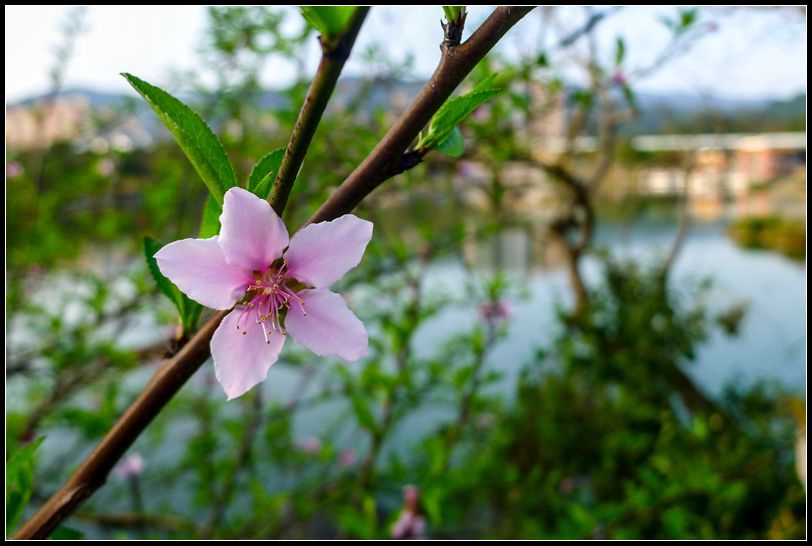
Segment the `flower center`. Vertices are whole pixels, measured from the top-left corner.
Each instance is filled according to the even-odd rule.
[[[275,332],[282,335],[286,335],[283,323],[283,319],[292,306],[297,306],[305,317],[307,314],[304,307],[305,301],[298,296],[287,284],[297,282],[286,275],[287,262],[283,259],[280,266],[270,265],[267,270],[254,272],[255,282],[247,288],[245,302],[242,307],[242,312],[237,322],[237,328],[245,335],[252,319],[262,330],[266,343],[270,343],[269,335]]]

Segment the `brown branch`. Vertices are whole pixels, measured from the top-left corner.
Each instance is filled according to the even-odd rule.
[[[677,232],[669,250],[660,266],[661,270],[661,280],[664,290],[666,286],[669,274],[680,252],[689,231],[691,222],[690,216],[688,208],[690,191],[690,179],[695,166],[695,158],[688,157],[683,172],[685,178],[685,182],[682,193],[679,197],[678,210],[678,221]]]
[[[442,470],[446,471],[451,460],[451,453],[470,419],[474,400],[482,384],[482,371],[488,354],[497,340],[497,326],[493,320],[489,320],[486,326],[486,339],[482,347],[476,351],[471,381],[460,399],[459,409],[456,420],[447,429],[445,437],[445,449]],[[491,304],[496,304],[497,300],[491,299]]]
[[[14,535],[15,539],[44,539],[85,500],[103,485],[111,469],[148,425],[210,355],[209,345],[212,335],[228,311],[219,311],[209,320],[176,355],[166,360],[139,396],[72,476]],[[459,84],[508,30],[530,11],[533,7],[501,7],[496,9],[476,32],[463,44],[454,48],[444,47],[440,65],[417,98],[367,158],[312,217],[311,222],[330,220],[348,212],[394,172],[408,146]]]
[[[276,177],[270,199],[276,212],[281,215],[285,208],[288,198],[305,156],[344,66],[349,56],[361,27],[370,9],[369,7],[357,7],[347,25],[347,30],[334,42],[321,39],[323,55],[301,109],[283,159]]]
[[[371,432],[371,445],[362,465],[358,479],[358,491],[363,491],[372,481],[376,462],[384,443],[397,419],[395,413],[400,381],[395,381],[387,391],[383,406],[381,419]],[[419,274],[410,278],[408,283],[412,291],[412,297],[406,312],[407,327],[402,344],[399,349],[395,359],[398,376],[403,376],[409,359],[411,355],[411,341],[418,324],[418,317],[420,313],[422,290],[421,276]]]
[[[571,32],[559,41],[556,47],[558,49],[566,48],[574,44],[584,35],[592,33],[593,29],[603,20],[621,9],[621,6],[615,6],[602,11],[591,13],[588,19],[582,26]]]
[[[87,521],[94,524],[109,527],[140,528],[147,527],[166,531],[171,533],[175,533],[183,531],[188,532],[198,532],[198,528],[193,523],[180,518],[164,515],[142,514],[131,512],[112,514],[93,512],[78,511],[75,516],[78,519]]]
[[[188,379],[209,356],[209,342],[218,325],[227,312],[221,311],[203,326],[188,343],[173,357],[165,361],[142,392],[71,477],[13,536],[17,539],[44,539],[87,498],[105,483],[107,476],[117,462],[145,428],[172,398]]]
[[[368,156],[317,211],[311,218],[309,222],[318,222],[337,217],[354,209],[360,202],[383,182],[397,173],[402,156],[421,130],[463,80],[494,46],[504,34],[533,8],[529,7],[498,7],[468,40],[456,47],[441,45],[442,58],[433,75],[418,96]]]
[[[572,200],[567,209],[566,213],[557,218],[550,226],[550,233],[557,239],[565,253],[565,264],[569,281],[575,297],[575,314],[580,315],[587,309],[590,300],[587,288],[579,268],[581,256],[591,243],[594,233],[595,215],[591,200],[591,187],[584,181],[568,169],[559,164],[550,164],[540,161],[535,161],[541,168],[556,180],[565,185],[570,191],[572,195]],[[573,243],[566,234],[573,228],[579,228],[579,239]],[[582,217],[578,218],[577,211],[581,212]]]

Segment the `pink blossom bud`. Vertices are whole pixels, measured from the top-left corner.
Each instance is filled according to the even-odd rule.
[[[423,539],[425,531],[425,518],[421,515],[419,507],[419,492],[417,487],[413,485],[406,485],[403,489],[404,506],[398,518],[392,527],[391,534],[392,538],[401,540],[406,539]]]
[[[618,70],[612,75],[611,79],[612,83],[620,86],[624,86],[628,84],[627,77],[623,71]]]
[[[322,445],[320,440],[316,437],[306,437],[308,438],[301,439],[296,442],[296,447],[301,451],[308,454],[313,455],[317,454],[320,452]]]
[[[341,466],[346,468],[351,466],[355,463],[356,459],[356,454],[353,449],[349,448],[345,448],[341,450],[339,457],[339,462]]]
[[[478,310],[479,318],[482,322],[491,323],[498,323],[506,320],[512,315],[512,311],[507,302],[501,299],[496,300],[490,300],[485,302],[480,305]]]
[[[24,169],[20,163],[14,161],[7,163],[6,168],[6,178],[14,178],[20,176],[24,173]]]
[[[139,475],[143,471],[144,463],[142,456],[138,453],[134,453],[127,456],[116,465],[112,471],[114,476],[120,479],[125,479]]]

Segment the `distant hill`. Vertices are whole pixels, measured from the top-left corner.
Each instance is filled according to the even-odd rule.
[[[793,131],[805,131],[806,96],[802,94],[788,100],[776,101],[721,98],[705,98],[687,94],[659,94],[642,92],[636,98],[641,114],[623,127],[622,134],[740,132]],[[153,138],[166,138],[166,133],[145,102],[137,99],[133,94],[103,92],[86,88],[67,88],[58,95],[63,98],[84,97],[93,109],[109,107],[125,108],[134,114]],[[363,112],[371,113],[380,108],[402,108],[418,94],[422,86],[422,82],[394,81],[375,81],[362,107]],[[349,103],[362,87],[371,84],[366,80],[351,77],[339,80],[334,107],[340,107]],[[281,91],[265,90],[257,98],[257,103],[264,108],[273,109],[286,106],[289,99]],[[20,106],[32,106],[46,99],[47,95],[31,96],[6,107],[10,109]],[[201,97],[181,96],[192,103],[200,102]]]
[[[772,101],[760,100],[740,100],[720,98],[705,99],[692,96],[671,95],[667,96],[641,94],[638,98],[640,109],[640,116],[623,127],[623,134],[681,133],[690,134],[717,133],[736,133],[790,131],[806,131],[806,98],[804,94],[785,100]]]

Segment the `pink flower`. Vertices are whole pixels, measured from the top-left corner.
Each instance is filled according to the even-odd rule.
[[[473,175],[476,171],[476,170],[472,162],[463,160],[457,162],[457,172],[460,176],[465,177],[469,177]]]
[[[612,75],[611,79],[612,83],[620,86],[624,86],[628,84],[627,77],[623,71],[618,70]]]
[[[392,528],[391,535],[393,539],[423,539],[425,530],[425,518],[420,514],[419,503],[419,493],[417,487],[413,485],[406,485],[403,490],[404,507]]]
[[[345,448],[341,450],[339,457],[339,462],[341,466],[346,468],[351,466],[355,463],[356,459],[356,455],[355,451],[351,448]]]
[[[320,440],[316,437],[307,437],[296,442],[296,447],[301,451],[308,454],[313,455],[318,454],[321,450],[322,445]]]
[[[14,178],[20,176],[24,173],[24,169],[20,163],[14,161],[7,163],[6,168],[6,178]]]
[[[142,456],[138,453],[134,453],[129,455],[123,459],[114,467],[112,472],[114,476],[121,479],[125,479],[139,475],[143,471],[144,463]]]
[[[496,300],[489,300],[483,303],[479,307],[478,312],[480,320],[487,323],[498,323],[508,319],[512,315],[512,310],[505,300],[500,299]]]
[[[225,310],[239,303],[224,319],[213,335],[211,349],[216,376],[230,400],[241,395],[266,378],[269,368],[278,358],[288,332],[299,343],[320,356],[333,355],[352,361],[365,356],[368,350],[368,339],[363,323],[353,314],[342,297],[327,288],[359,263],[372,234],[372,224],[353,215],[345,215],[332,221],[308,225],[290,240],[283,222],[266,201],[241,188],[233,187],[225,193],[220,235],[207,239],[184,239],[168,244],[154,255],[161,272],[189,297],[208,307]]]

